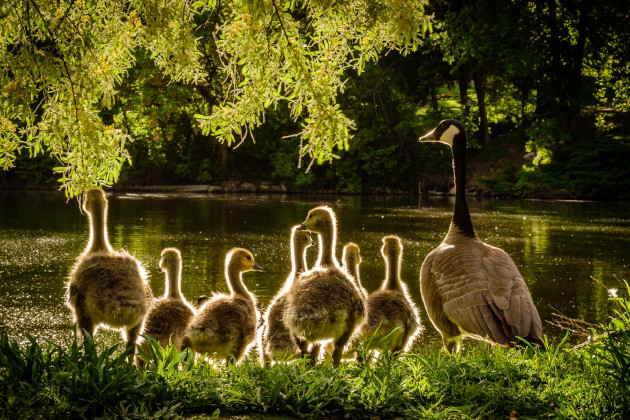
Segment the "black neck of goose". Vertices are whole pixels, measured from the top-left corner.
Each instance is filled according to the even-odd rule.
[[[460,132],[453,140],[453,144],[452,148],[453,154],[453,162],[456,191],[455,196],[455,206],[452,223],[458,227],[463,235],[471,238],[476,236],[472,223],[467,205],[466,188],[466,135]]]

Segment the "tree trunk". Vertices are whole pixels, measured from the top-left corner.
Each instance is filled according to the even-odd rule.
[[[475,89],[477,96],[478,105],[480,120],[480,125],[479,129],[481,142],[484,146],[488,144],[490,139],[485,98],[485,89],[483,76],[480,71],[473,72],[473,78]]]
[[[228,173],[228,146],[226,141],[224,141],[220,143],[221,160],[220,158],[221,172],[221,174],[223,181],[227,181]]]
[[[469,105],[467,96],[467,92],[469,84],[469,80],[466,78],[461,78],[458,80],[458,84],[460,96],[460,103],[462,106],[462,114],[464,119],[467,119],[469,116]]]
[[[437,115],[441,117],[440,115],[438,102],[437,95],[437,89],[436,85],[434,81],[432,81],[430,87],[430,95],[431,107]]]
[[[590,2],[581,2],[581,7],[577,12],[579,15],[579,20],[577,25],[578,35],[576,45],[572,51],[571,64],[571,82],[570,86],[571,90],[570,118],[569,125],[570,131],[573,138],[579,138],[581,134],[579,126],[579,119],[581,107],[582,81],[582,74],[585,46],[587,35],[587,25],[589,17]]]

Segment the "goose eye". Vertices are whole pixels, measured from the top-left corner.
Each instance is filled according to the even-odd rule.
[[[248,261],[251,261],[251,257],[249,256],[246,257]]]
[[[313,214],[309,214],[308,217],[308,218],[312,218],[313,216]]]

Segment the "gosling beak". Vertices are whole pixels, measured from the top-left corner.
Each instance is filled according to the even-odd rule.
[[[263,267],[257,263],[254,263],[254,270],[257,271],[264,271]]]
[[[438,139],[435,135],[435,133],[436,129],[433,129],[433,130],[423,136],[419,138],[419,142],[432,141],[438,141]]]
[[[306,223],[304,222],[300,225],[299,225],[298,229],[301,230],[307,230],[306,227]]]

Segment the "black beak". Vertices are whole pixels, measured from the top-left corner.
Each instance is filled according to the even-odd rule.
[[[257,271],[264,271],[263,267],[257,263],[254,263],[254,270]]]
[[[437,141],[438,139],[435,135],[435,133],[436,129],[433,130],[423,136],[419,138],[419,142],[430,141]]]
[[[301,225],[300,224],[298,229],[301,230],[307,230],[306,228],[306,224],[304,221]]]

